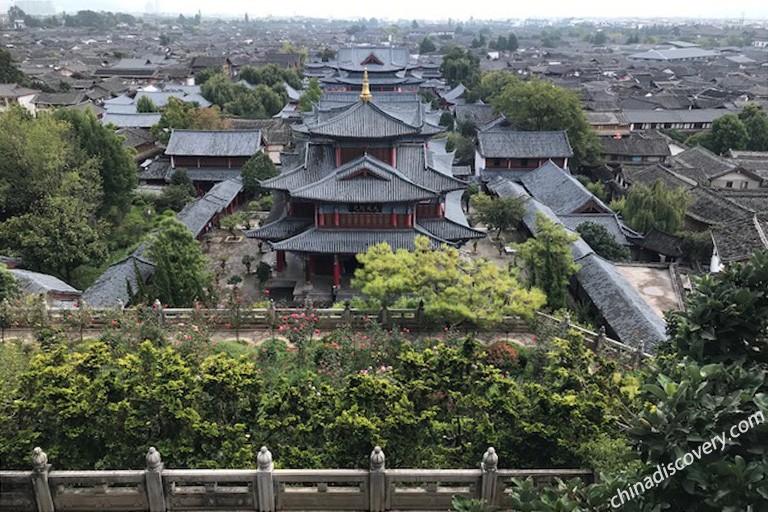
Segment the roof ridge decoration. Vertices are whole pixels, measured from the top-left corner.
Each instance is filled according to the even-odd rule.
[[[364,74],[363,78],[362,91],[360,97],[361,101],[366,102],[371,101],[372,97],[370,90],[367,66],[364,69]]]

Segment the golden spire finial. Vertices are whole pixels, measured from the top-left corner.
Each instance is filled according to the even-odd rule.
[[[371,101],[372,97],[370,90],[367,67],[364,67],[364,74],[362,87],[362,91],[360,95],[360,99],[365,102]]]

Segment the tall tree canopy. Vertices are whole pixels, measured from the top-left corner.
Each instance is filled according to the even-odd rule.
[[[16,62],[11,54],[6,49],[2,48],[0,50],[0,83],[14,83],[22,85],[29,85],[29,80],[18,67]]]
[[[156,266],[151,283],[151,296],[172,307],[191,307],[194,301],[206,302],[211,296],[212,277],[207,267],[207,259],[202,253],[200,245],[185,226],[174,218],[170,217],[162,221],[157,231],[152,237],[148,251],[149,256]]]
[[[308,87],[301,96],[299,100],[299,110],[303,112],[307,112],[312,110],[313,105],[319,101],[322,95],[322,90],[318,80],[314,77],[310,78]]]
[[[473,54],[470,50],[456,46],[454,46],[444,55],[440,69],[443,77],[451,87],[461,84],[470,89],[474,88],[480,82],[481,74],[478,57]]]
[[[578,236],[570,233],[560,224],[556,224],[540,212],[536,218],[536,236],[517,246],[519,253],[531,278],[531,283],[545,292],[547,299],[547,304],[554,309],[560,309],[566,307],[569,279],[580,268],[574,262],[571,245],[577,240]]]
[[[746,127],[739,117],[734,114],[726,114],[714,120],[711,131],[711,150],[721,155],[727,153],[730,149],[739,150],[746,149],[749,142],[749,134]]]
[[[426,314],[433,319],[453,324],[468,323],[484,326],[494,325],[505,315],[518,315],[528,319],[545,301],[545,296],[537,289],[527,290],[519,284],[515,275],[501,270],[493,263],[483,259],[467,259],[462,257],[456,248],[430,249],[430,240],[425,237],[417,237],[415,251],[400,249],[394,252],[387,243],[378,244],[357,257],[362,266],[356,270],[352,285],[368,296],[377,300],[382,305],[392,306],[398,299],[408,296],[417,297],[424,302]]]
[[[743,108],[738,117],[744,124],[748,134],[749,138],[746,149],[753,151],[768,151],[768,116],[764,110],[758,106],[753,104],[749,104]]]
[[[222,118],[221,111],[217,105],[209,108],[201,109],[194,103],[184,102],[176,98],[170,97],[158,123],[153,126],[151,130],[154,136],[163,143],[167,143],[173,129],[221,130],[229,128],[229,122]]]
[[[587,244],[599,255],[609,260],[616,261],[621,261],[628,260],[630,256],[629,249],[617,242],[607,229],[602,225],[592,222],[584,222],[577,227],[577,230]]]
[[[601,160],[601,147],[595,131],[588,123],[577,94],[549,82],[534,78],[526,81],[517,79],[508,82],[501,93],[492,97],[492,104],[497,111],[503,114],[517,129],[525,131],[550,131],[565,130],[574,152],[572,163],[573,168],[598,165]],[[502,83],[501,75],[493,75],[492,81]]]
[[[522,197],[492,197],[481,192],[472,196],[471,200],[471,204],[476,211],[476,220],[484,224],[490,229],[494,229],[498,230],[497,236],[500,236],[502,232],[510,229],[520,223],[525,212],[526,204],[526,198]]]
[[[81,111],[69,109],[60,109],[55,112],[54,116],[58,119],[65,121],[71,126],[78,143],[88,156],[98,160],[103,192],[102,202],[99,210],[103,214],[111,213],[110,217],[120,217],[128,208],[131,201],[131,195],[137,184],[136,168],[133,151],[128,149],[123,146],[121,137],[117,135],[111,127],[101,124],[96,118],[91,111]]]
[[[623,212],[623,216],[627,223],[632,229],[641,233],[647,233],[653,226],[669,233],[674,233],[682,228],[686,209],[690,201],[690,196],[683,188],[673,189],[668,189],[662,180],[658,180],[649,187],[641,183],[633,185],[627,198]]]
[[[259,151],[249,159],[241,169],[241,174],[243,182],[243,191],[250,196],[261,192],[260,182],[277,176],[279,173],[276,167],[267,154],[262,151]]]

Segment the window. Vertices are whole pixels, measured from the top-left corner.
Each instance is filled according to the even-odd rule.
[[[733,181],[727,181],[726,184],[726,188],[733,188]]]
[[[520,160],[520,163],[522,167],[528,167],[529,163],[529,162],[528,158],[524,158]]]
[[[744,181],[740,183],[740,188],[745,189],[749,188],[749,182],[745,181]]]

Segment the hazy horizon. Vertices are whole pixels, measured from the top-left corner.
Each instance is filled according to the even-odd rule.
[[[733,19],[768,20],[768,0],[745,0],[728,3],[701,3],[688,0],[672,3],[660,0],[648,0],[631,4],[623,4],[615,1],[599,0],[583,3],[575,3],[562,0],[545,0],[528,5],[501,4],[496,1],[482,0],[462,5],[427,0],[417,3],[404,0],[391,0],[381,3],[377,2],[340,0],[332,5],[308,0],[294,0],[290,2],[272,3],[265,9],[260,9],[251,2],[236,0],[225,5],[199,0],[163,0],[146,2],[142,4],[141,0],[127,10],[124,3],[116,1],[80,0],[76,2],[52,0],[56,11],[74,12],[87,9],[101,11],[171,14],[194,14],[201,10],[202,16],[218,16],[241,17],[246,13],[252,18],[276,17],[280,18],[301,17],[323,18],[352,20],[371,17],[388,20],[415,19],[429,21],[478,19],[491,20],[542,18],[601,18],[606,19],[625,18],[648,19],[671,18],[706,19]]]

